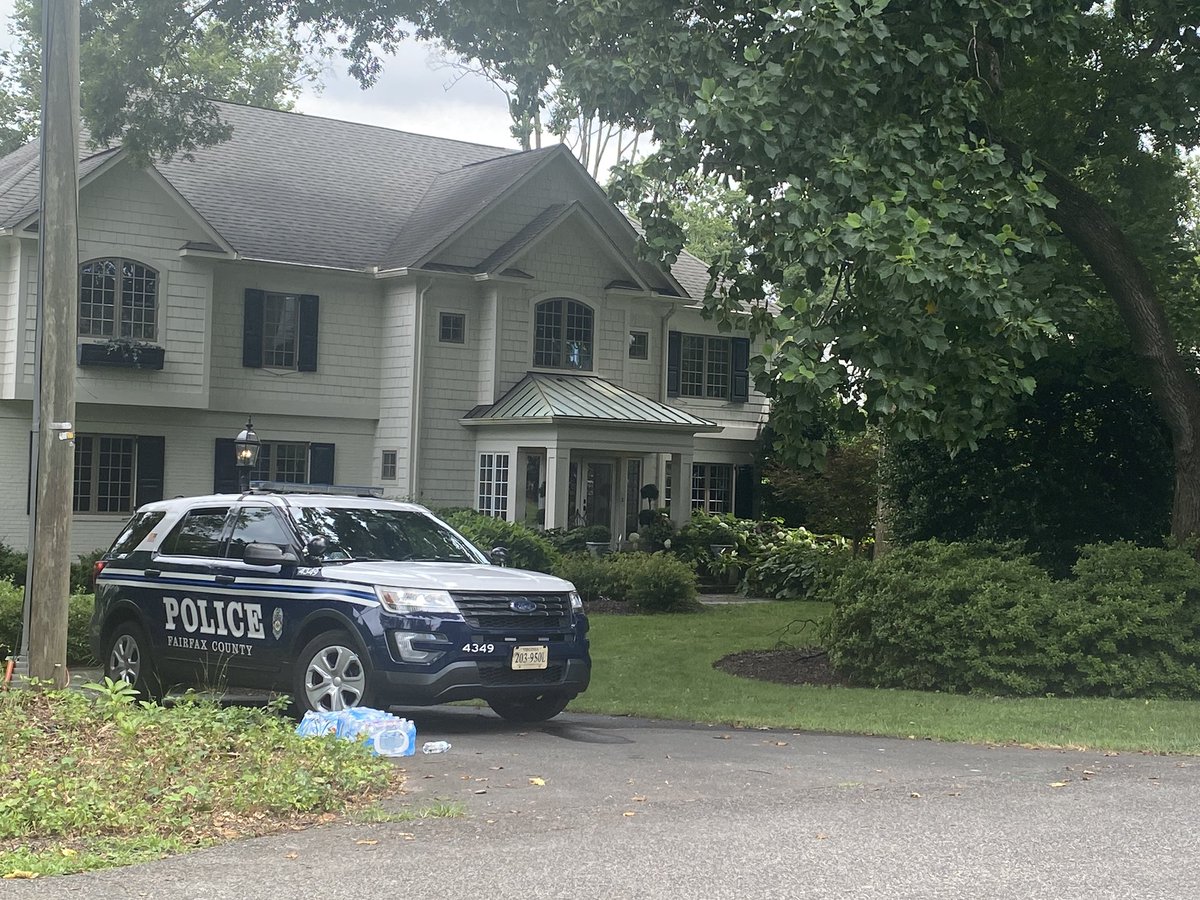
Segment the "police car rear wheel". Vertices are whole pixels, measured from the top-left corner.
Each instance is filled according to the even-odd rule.
[[[162,693],[156,670],[149,651],[149,641],[143,629],[135,622],[124,622],[112,627],[106,644],[107,651],[104,658],[106,676],[115,681],[125,681],[136,689],[143,699],[158,699]]]
[[[308,643],[300,654],[296,670],[295,700],[298,711],[334,711],[369,705],[370,689],[370,677],[367,665],[360,655],[351,636],[344,631],[330,631],[319,635]]]
[[[516,699],[489,699],[488,704],[495,713],[506,720],[518,723],[539,722],[549,720],[563,711],[571,699],[559,693],[547,693],[526,698]]]

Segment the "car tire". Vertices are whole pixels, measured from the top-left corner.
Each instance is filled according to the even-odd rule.
[[[516,723],[532,723],[545,721],[554,717],[564,710],[571,698],[559,692],[546,692],[546,693],[515,699],[492,699],[487,701],[491,709],[498,715],[508,721]]]
[[[149,640],[145,631],[136,621],[122,621],[109,629],[104,645],[103,663],[105,676],[115,681],[125,681],[138,692],[140,699],[160,700],[164,693],[160,677],[154,662]]]
[[[331,630],[318,635],[307,643],[296,659],[293,681],[293,705],[296,713],[302,715],[309,711],[334,712],[349,708],[371,706],[373,673],[365,656],[349,633],[342,630]]]

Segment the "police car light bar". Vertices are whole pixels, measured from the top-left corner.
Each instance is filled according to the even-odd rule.
[[[251,481],[250,486],[250,493],[273,493],[312,494],[382,498],[384,494],[384,488],[371,486],[304,484],[274,481]]]

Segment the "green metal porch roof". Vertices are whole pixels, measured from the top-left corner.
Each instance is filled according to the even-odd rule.
[[[718,424],[648,398],[596,376],[530,372],[494,404],[473,408],[462,421],[463,425],[543,423],[565,420],[597,423],[679,428],[693,433],[721,431]]]

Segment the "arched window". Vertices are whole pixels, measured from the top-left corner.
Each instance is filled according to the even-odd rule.
[[[85,262],[80,268],[80,296],[78,316],[78,332],[81,337],[114,338],[119,337],[150,341],[156,340],[158,272],[135,261],[118,258],[105,258]]]
[[[535,311],[535,338],[533,364],[537,367],[564,368],[586,370],[593,369],[594,317],[592,309],[582,303],[564,298],[544,301],[538,304]]]

